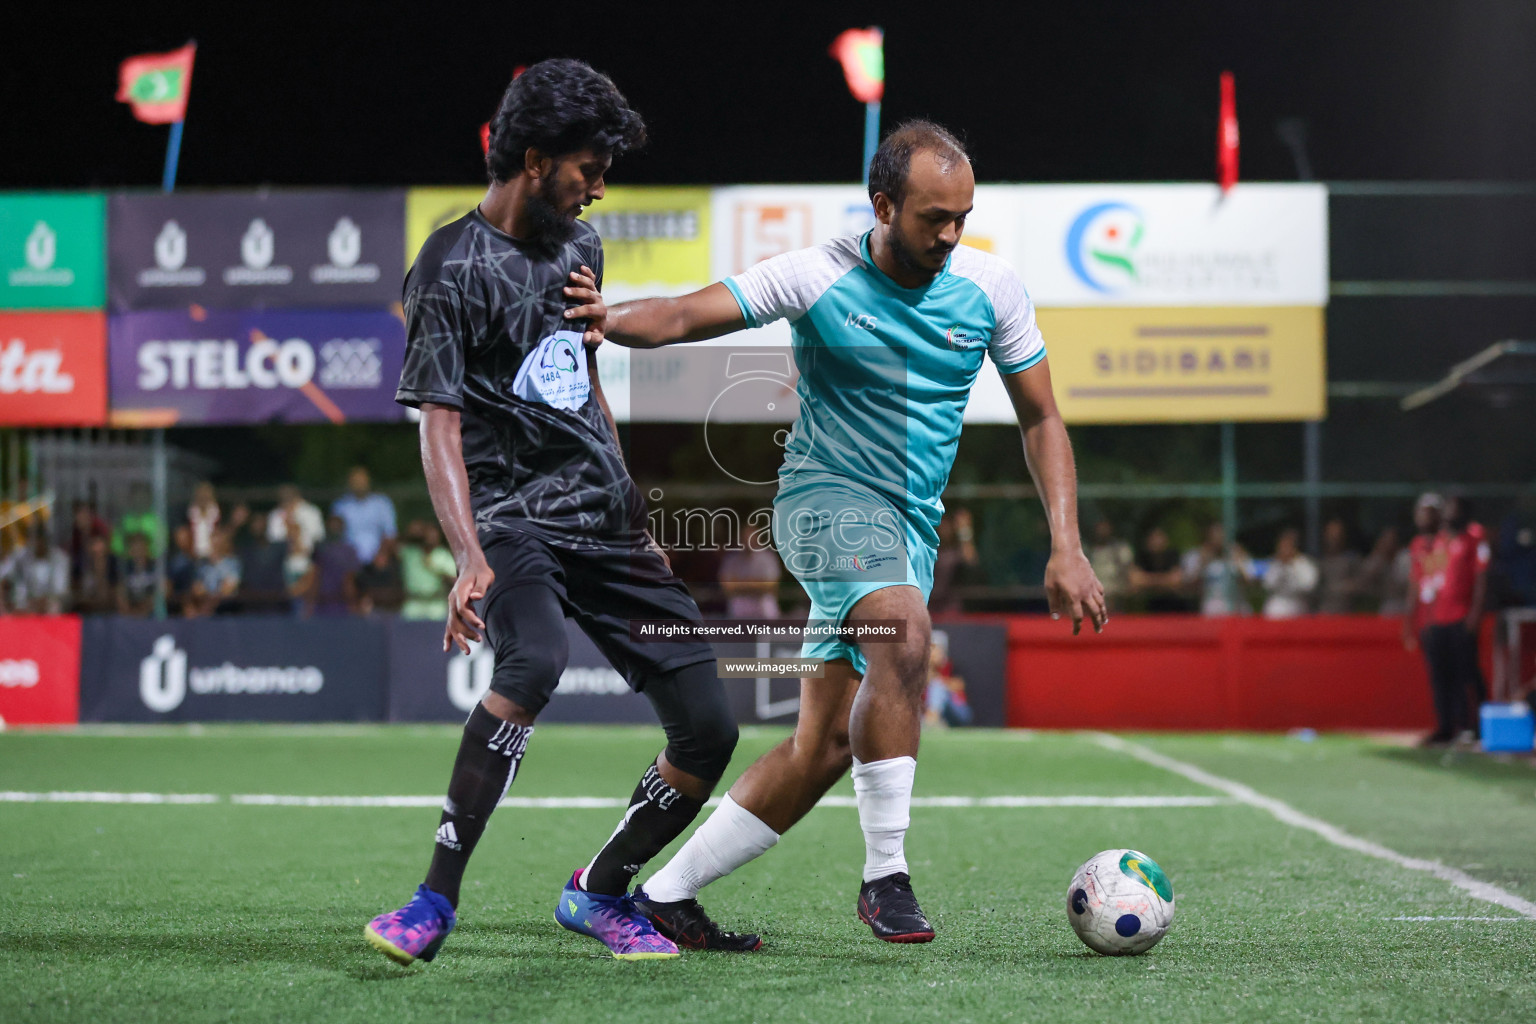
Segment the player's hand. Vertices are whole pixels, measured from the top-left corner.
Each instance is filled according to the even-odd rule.
[[[469,642],[481,642],[485,625],[472,606],[473,601],[483,598],[494,580],[495,574],[482,558],[461,569],[448,597],[448,612],[442,649],[447,653],[455,644],[463,654],[470,654]]]
[[[598,289],[593,271],[583,265],[579,271],[573,271],[569,276],[570,280],[563,290],[566,300],[578,304],[564,311],[564,317],[570,321],[583,320],[589,321],[582,337],[584,344],[595,347],[603,341],[606,329],[607,307]]]
[[[1084,618],[1089,619],[1096,632],[1102,632],[1108,620],[1107,608],[1103,589],[1084,553],[1078,549],[1070,552],[1053,552],[1045,570],[1045,585],[1052,617],[1057,620],[1064,614],[1070,615],[1073,625],[1073,634],[1078,636]]]

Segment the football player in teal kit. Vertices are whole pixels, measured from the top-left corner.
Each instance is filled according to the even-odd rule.
[[[691,295],[577,307],[566,316],[595,319],[608,340],[635,349],[699,340],[787,318],[798,370],[799,415],[787,443],[774,508],[774,543],[812,600],[811,620],[851,625],[880,620],[906,622],[901,641],[855,644],[839,638],[808,640],[802,655],[827,659],[825,679],[804,679],[796,733],[753,764],[680,852],[634,895],[665,935],[669,919],[703,919],[695,898],[700,888],[763,853],[851,767],[867,853],[858,911],[878,939],[925,943],[935,935],[912,893],[904,851],[927,677],[930,625],[927,611],[945,486],[953,463],[969,391],[988,356],[1001,373],[1022,429],[1026,458],[1047,513],[1053,547],[1044,578],[1053,615],[1070,615],[1075,634],[1086,617],[1098,631],[1107,620],[1103,591],[1080,547],[1072,450],[1053,397],[1045,349],[1024,284],[1007,262],[959,244],[974,197],[974,176],[962,144],[937,124],[906,122],[884,140],[870,166],[869,188],[877,223],[869,232],[778,256]]]

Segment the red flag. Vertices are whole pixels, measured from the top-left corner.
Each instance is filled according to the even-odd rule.
[[[849,89],[857,100],[863,103],[879,103],[883,98],[884,81],[883,32],[878,28],[872,27],[867,29],[849,29],[840,34],[830,46],[830,55],[839,60],[842,66]]]
[[[1237,183],[1239,162],[1239,134],[1235,103],[1235,85],[1233,73],[1225,70],[1220,76],[1220,105],[1217,159],[1217,177],[1224,194]]]
[[[483,153],[488,155],[490,136],[490,122],[485,122],[480,129],[480,139]],[[514,68],[513,76],[514,80],[521,76],[528,68],[523,65],[519,65]]]
[[[134,117],[146,123],[162,124],[184,121],[195,52],[195,43],[190,43],[169,53],[137,55],[124,60],[120,66],[117,101],[132,104]]]

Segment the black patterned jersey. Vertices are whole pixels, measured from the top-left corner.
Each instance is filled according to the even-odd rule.
[[[551,543],[572,548],[631,546],[644,541],[645,506],[592,388],[579,327],[562,316],[569,304],[562,291],[570,272],[586,265],[602,279],[603,255],[600,237],[586,222],[577,222],[575,236],[552,256],[525,244],[492,226],[477,210],[431,234],[406,277],[404,305],[408,346],[396,400],[411,407],[431,402],[460,409],[463,452],[475,521],[483,542],[500,532],[530,532]]]

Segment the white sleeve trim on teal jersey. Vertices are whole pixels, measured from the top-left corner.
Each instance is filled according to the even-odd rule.
[[[951,272],[972,281],[984,294],[992,306],[995,321],[988,347],[989,356],[1003,374],[1019,373],[1038,363],[1045,355],[1045,346],[1036,322],[1035,309],[1019,276],[1010,264],[999,257],[962,245],[951,258]]]
[[[725,279],[724,283],[736,299],[749,326],[758,327],[782,319],[795,320],[804,315],[838,279],[859,263],[858,239],[850,237],[837,239],[813,247],[782,254],[758,263],[739,274]]]

